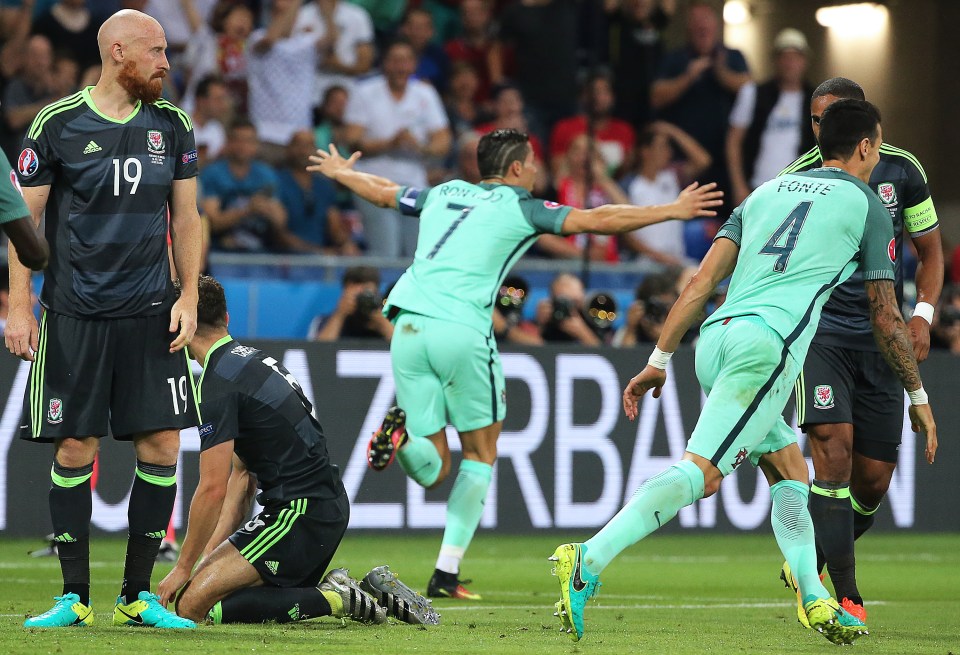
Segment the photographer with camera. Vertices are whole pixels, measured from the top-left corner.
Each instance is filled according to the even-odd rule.
[[[931,343],[932,348],[946,349],[955,354],[960,354],[960,286],[946,287],[942,293],[940,305],[937,310],[932,330]]]
[[[568,273],[561,273],[551,282],[549,299],[541,301],[537,309],[537,321],[540,327],[540,334],[545,342],[573,342],[589,346],[599,346],[603,342],[588,322],[585,308],[585,291],[582,282],[575,275]]]
[[[640,343],[656,343],[661,333],[666,316],[679,295],[678,289],[684,287],[688,278],[690,269],[679,267],[671,267],[664,272],[646,276],[636,289],[636,300],[628,307],[625,325],[619,329],[612,342],[614,347],[632,347]],[[690,330],[684,338],[684,342],[696,335],[696,330]]]
[[[529,287],[525,279],[519,276],[513,275],[504,279],[493,308],[493,327],[494,335],[498,343],[514,343],[528,345],[543,345],[543,340],[540,335],[538,327],[530,321],[523,319],[523,306],[529,292]]]
[[[333,341],[350,338],[377,338],[390,342],[393,332],[393,325],[381,312],[383,299],[379,289],[380,283],[379,271],[375,268],[366,266],[350,267],[344,271],[341,295],[334,313],[320,323],[320,327],[313,338],[318,341]]]

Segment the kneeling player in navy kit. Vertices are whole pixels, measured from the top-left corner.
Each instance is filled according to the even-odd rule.
[[[211,277],[202,276],[199,283],[198,328],[190,347],[191,356],[204,366],[197,391],[201,424],[200,481],[191,504],[188,528],[177,564],[157,589],[164,605],[183,589],[177,601],[178,612],[197,621],[208,617],[215,623],[287,622],[330,615],[383,624],[389,615],[408,623],[437,624],[440,619],[428,601],[401,583],[385,566],[374,568],[359,584],[340,568],[324,575],[345,533],[349,517],[349,502],[337,468],[329,460],[324,433],[299,383],[276,359],[234,340],[227,332],[228,318],[223,287]],[[254,477],[263,511],[246,523]]]

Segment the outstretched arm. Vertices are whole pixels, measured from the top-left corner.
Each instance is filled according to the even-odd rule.
[[[672,219],[684,220],[699,217],[714,217],[717,211],[710,209],[722,205],[723,192],[716,190],[716,183],[711,183],[701,186],[695,182],[684,189],[675,201],[669,204],[637,207],[632,205],[604,205],[590,210],[572,209],[564,220],[561,233],[568,235],[580,233],[615,234],[629,232],[650,225]]]
[[[348,159],[344,159],[338,151],[335,145],[330,144],[329,151],[318,149],[316,154],[309,158],[313,164],[307,167],[307,171],[320,173],[337,182],[341,183],[350,190],[369,202],[381,207],[397,208],[396,196],[401,187],[396,183],[388,179],[354,170],[353,166],[363,153],[356,151]]]
[[[870,316],[875,340],[888,364],[900,380],[911,399],[910,414],[913,429],[924,433],[927,439],[926,456],[929,463],[933,463],[937,446],[936,428],[929,403],[923,388],[918,366],[907,328],[900,313],[893,280],[872,280],[865,283],[870,310]]]

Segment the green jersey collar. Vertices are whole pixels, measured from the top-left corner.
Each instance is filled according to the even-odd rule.
[[[214,343],[211,347],[206,354],[203,366],[205,372],[206,371],[207,365],[212,354],[219,348],[225,344],[233,340],[233,338],[231,335],[227,334]]]
[[[118,124],[126,124],[138,114],[141,108],[142,104],[139,99],[133,109],[129,115],[122,119],[117,119],[106,115],[100,111],[93,100],[90,92],[95,87],[89,86],[82,90],[81,94],[90,109],[103,119]]]

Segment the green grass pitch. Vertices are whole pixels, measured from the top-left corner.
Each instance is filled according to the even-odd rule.
[[[437,601],[443,625],[426,629],[406,625],[368,626],[326,618],[297,624],[254,626],[204,626],[188,632],[113,627],[110,622],[121,573],[124,543],[116,539],[96,539],[92,551],[93,600],[98,624],[90,628],[41,631],[22,628],[24,615],[46,611],[59,589],[59,568],[55,558],[31,559],[25,553],[40,544],[34,541],[0,539],[0,653],[20,654],[155,653],[264,654],[325,653],[339,655],[358,653],[422,654],[577,653],[760,654],[833,652],[837,647],[796,623],[794,603],[777,578],[781,560],[772,535],[730,536],[696,535],[654,536],[627,551],[606,570],[598,599],[587,607],[585,638],[577,644],[559,632],[552,605],[559,593],[547,559],[561,538],[553,534],[520,537],[480,534],[470,549],[463,574],[474,579],[471,588],[485,596],[481,602]],[[857,545],[861,589],[868,600],[870,634],[853,646],[860,653],[960,655],[960,535],[870,534]],[[439,535],[401,536],[357,533],[347,537],[334,564],[348,566],[356,576],[385,561],[410,585],[422,589],[431,573]],[[170,568],[160,565],[154,582]]]

